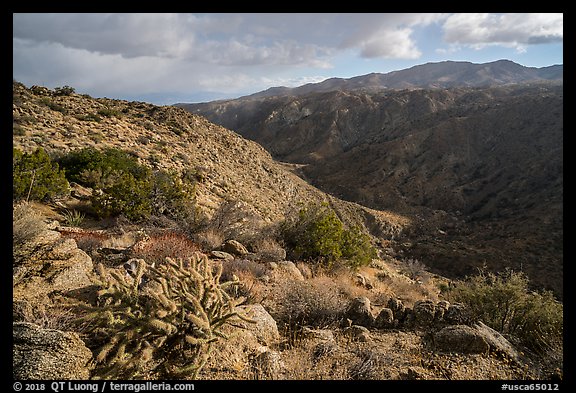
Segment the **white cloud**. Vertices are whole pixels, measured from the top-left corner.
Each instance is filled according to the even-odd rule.
[[[527,45],[544,43],[561,42],[563,38],[563,14],[542,13],[530,14],[477,14],[470,13],[466,14],[456,14],[449,16],[443,24],[444,34],[444,40],[449,43],[465,45],[479,50],[490,45],[497,45],[516,48],[519,52],[525,51]]]

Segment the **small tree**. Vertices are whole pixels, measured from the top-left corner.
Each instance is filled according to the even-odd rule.
[[[281,231],[285,242],[292,250],[295,258],[312,260],[316,260],[323,264],[330,265],[335,261],[342,258],[347,260],[350,266],[355,267],[368,264],[376,256],[376,252],[370,241],[369,236],[356,227],[345,229],[344,225],[333,210],[326,204],[315,205],[315,203],[301,209],[296,218],[288,217],[281,226]]]
[[[13,148],[13,199],[20,200],[44,200],[65,195],[69,192],[69,185],[64,173],[59,167],[59,165],[51,160],[47,153],[41,148],[36,149],[33,153],[24,153],[18,149]]]

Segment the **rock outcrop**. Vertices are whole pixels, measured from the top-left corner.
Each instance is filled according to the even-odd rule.
[[[54,291],[70,291],[91,285],[90,275],[93,269],[93,264],[90,256],[77,247],[75,240],[62,238],[58,232],[46,230],[23,245],[14,257],[13,280],[14,299],[41,298]]]
[[[54,380],[70,379],[75,380],[84,380],[89,378],[90,372],[88,364],[92,357],[92,353],[75,332],[64,332],[52,329],[43,329],[33,323],[18,322],[13,324],[13,378],[24,380],[32,379],[43,380],[49,379]]]

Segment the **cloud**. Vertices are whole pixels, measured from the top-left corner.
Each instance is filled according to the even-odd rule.
[[[530,14],[486,14],[470,13],[468,14],[454,14],[448,17],[443,24],[444,40],[449,43],[469,46],[476,49],[481,49],[490,45],[497,45],[516,48],[520,52],[525,51],[527,45],[562,42],[563,38],[563,14],[542,13]]]
[[[355,48],[359,50],[362,57],[372,58],[417,59],[422,54],[412,36],[415,28],[431,24],[440,21],[446,17],[442,14],[353,14],[339,24],[346,34],[339,46],[343,48]]]
[[[330,66],[330,57],[340,49],[357,49],[363,57],[414,58],[421,55],[410,35],[414,26],[427,24],[437,20],[439,16],[435,14],[201,14],[13,14],[13,37],[44,43],[60,44],[65,48],[80,49],[104,55],[119,55],[124,58],[149,57],[172,58],[223,65],[298,65],[325,68]]]

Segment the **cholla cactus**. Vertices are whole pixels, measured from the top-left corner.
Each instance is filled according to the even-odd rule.
[[[166,258],[165,262],[155,267],[148,265],[143,259],[135,260],[136,268],[132,275],[98,266],[99,285],[98,302],[83,319],[90,322],[92,332],[97,336],[103,335],[107,341],[98,351],[94,360],[97,366],[95,376],[106,378],[138,378],[150,373],[162,378],[195,378],[208,359],[212,343],[220,338],[227,338],[221,330],[222,325],[241,319],[251,322],[234,310],[244,299],[232,299],[225,291],[226,287],[238,284],[238,280],[219,283],[223,265],[219,264],[213,269],[206,256],[198,254],[185,260]]]

